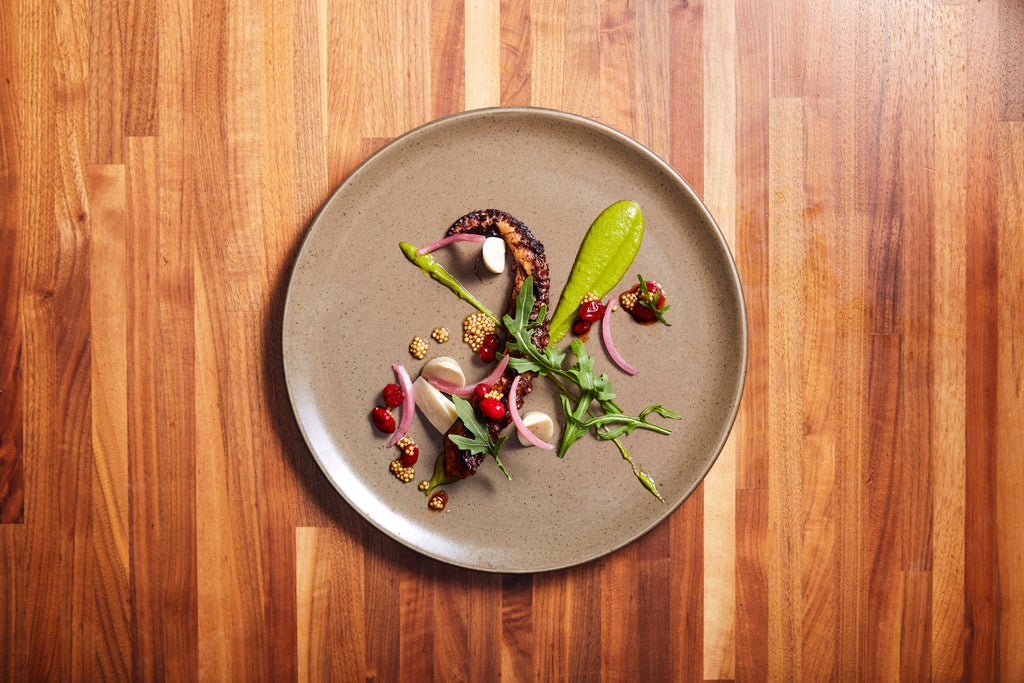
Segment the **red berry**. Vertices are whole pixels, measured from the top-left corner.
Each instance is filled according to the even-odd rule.
[[[491,332],[485,335],[482,340],[482,347],[488,347],[496,351],[500,343],[500,339],[496,333]]]
[[[638,302],[634,307],[632,311],[632,314],[635,319],[640,322],[647,323],[652,322],[656,320],[656,315],[654,311]]]
[[[663,307],[665,303],[665,296],[661,286],[659,283],[652,281],[646,281],[646,288],[648,293],[652,295],[652,298],[656,299],[656,305],[659,309]]]
[[[390,383],[383,388],[382,395],[386,406],[392,408],[402,405],[404,398],[404,394],[399,386],[394,383]]]
[[[484,399],[487,393],[491,389],[484,383],[479,383],[474,389],[474,395],[478,401]]]
[[[478,350],[478,355],[481,360],[488,363],[494,360],[496,351],[495,347],[488,346],[484,345],[486,346],[481,346]]]
[[[657,318],[655,312],[648,307],[644,302],[648,301],[640,291],[639,285],[635,285],[633,289],[637,292],[638,297],[636,305],[634,305],[632,312],[633,317],[639,322],[648,323],[654,322]],[[645,286],[647,291],[651,296],[650,298],[654,300],[654,305],[660,310],[665,307],[666,299],[661,287],[658,283],[651,281],[646,281]]]
[[[577,319],[572,326],[572,330],[575,335],[580,336],[587,334],[591,330],[592,323],[582,319]]]
[[[395,420],[389,411],[382,407],[376,405],[371,412],[371,418],[374,425],[378,430],[384,433],[393,433],[396,428]]]
[[[578,315],[581,320],[593,323],[601,319],[605,311],[605,305],[597,299],[588,299],[583,302],[579,308]]]
[[[418,446],[414,444],[404,449],[402,453],[401,460],[402,465],[406,467],[411,467],[415,465],[418,460],[419,450]]]
[[[478,404],[480,411],[487,419],[494,421],[499,420],[504,417],[506,410],[504,404],[499,400],[492,398],[483,398]]]

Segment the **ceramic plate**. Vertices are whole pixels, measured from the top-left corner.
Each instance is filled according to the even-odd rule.
[[[667,518],[699,484],[723,447],[738,408],[746,365],[747,331],[741,286],[728,246],[705,206],[679,175],[646,148],[602,124],[561,112],[524,107],[471,111],[429,123],[396,139],[361,165],[333,194],[309,229],[292,273],[284,314],[283,357],[290,399],[306,442],[326,476],[347,502],[383,533],[428,556],[462,567],[501,572],[545,571],[586,562],[627,545]],[[553,453],[509,443],[502,458],[513,479],[507,480],[489,459],[472,478],[447,487],[451,501],[441,514],[430,510],[415,483],[428,478],[442,438],[418,413],[409,432],[422,449],[415,482],[403,485],[387,469],[396,453],[372,427],[368,417],[384,385],[395,380],[391,364],[403,363],[415,378],[425,360],[442,354],[458,359],[471,381],[487,371],[461,340],[462,320],[474,310],[407,261],[398,249],[400,240],[423,246],[441,237],[452,222],[474,209],[497,208],[520,218],[545,245],[551,274],[552,308],[565,282],[581,240],[594,217],[619,198],[638,201],[645,216],[646,232],[639,254],[615,294],[635,282],[638,273],[661,282],[670,300],[670,325],[640,326],[623,314],[614,318],[618,351],[641,370],[634,378],[615,369],[596,335],[587,344],[599,368],[609,373],[621,409],[635,414],[651,403],[661,403],[682,415],[669,436],[637,431],[624,440],[632,456],[655,480],[667,503],[660,502],[642,487],[613,444],[585,437],[560,460]],[[494,311],[506,310],[510,278],[492,275],[479,266],[478,245],[462,243],[435,255]],[[560,411],[544,380],[539,378],[524,410]],[[431,342],[427,358],[417,362],[407,349],[414,334]],[[440,345],[429,338],[434,327],[449,327],[452,340]]]

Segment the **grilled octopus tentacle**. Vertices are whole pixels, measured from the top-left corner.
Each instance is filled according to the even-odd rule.
[[[550,298],[550,281],[547,262],[543,246],[523,223],[507,213],[493,209],[471,212],[458,220],[446,231],[446,236],[457,234],[473,234],[503,238],[513,258],[513,286],[508,311],[514,313],[517,295],[527,277],[533,277],[533,292],[535,300],[530,319],[536,322],[542,306],[548,306]],[[453,435],[466,435],[466,429],[461,420],[456,420],[444,438],[445,471],[451,476],[461,478],[474,474],[484,458],[483,454],[472,454],[457,447],[448,436]],[[534,330],[531,341],[541,350],[547,347],[549,339],[549,321],[545,319]],[[525,396],[532,390],[532,382],[535,372],[522,372],[516,398],[517,407],[521,407]],[[506,395],[515,371],[509,368],[495,384],[495,389]],[[489,426],[493,437],[508,425],[510,417],[506,416],[500,421]]]

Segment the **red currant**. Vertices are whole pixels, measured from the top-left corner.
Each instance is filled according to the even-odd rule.
[[[482,340],[482,346],[491,348],[497,350],[500,343],[500,339],[496,333],[492,332],[485,335]]]
[[[583,302],[579,308],[578,315],[581,320],[592,323],[601,319],[605,311],[605,305],[597,299],[588,299]]]
[[[394,433],[396,426],[394,418],[388,410],[379,406],[375,406],[371,413],[371,418],[374,425],[378,430],[384,433]]]
[[[386,406],[392,408],[402,405],[404,398],[404,394],[399,386],[394,383],[390,383],[383,388],[382,395]]]
[[[478,355],[481,360],[487,363],[494,361],[496,351],[495,347],[483,345],[478,350]]]
[[[487,397],[479,401],[478,405],[481,413],[488,419],[494,421],[499,420],[504,417],[506,410],[504,404],[500,401],[496,399]]]
[[[401,460],[402,465],[406,467],[411,467],[415,465],[418,460],[419,450],[417,445],[414,444],[403,449]]]
[[[577,319],[572,326],[573,333],[577,336],[582,336],[588,333],[592,326],[591,322],[581,319]]]
[[[484,383],[479,383],[474,389],[474,394],[475,398],[479,401],[485,398],[487,393],[491,389]]]

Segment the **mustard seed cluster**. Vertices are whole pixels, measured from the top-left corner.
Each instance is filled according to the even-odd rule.
[[[447,501],[446,497],[435,496],[428,499],[428,504],[429,508],[439,511],[443,510],[445,508]]]
[[[429,346],[425,340],[418,336],[414,336],[411,341],[409,347],[409,352],[415,359],[420,360],[426,356]]]
[[[483,342],[484,338],[487,334],[494,333],[496,328],[494,321],[482,313],[477,312],[467,316],[463,322],[463,341],[468,344],[474,352],[478,352]]]
[[[623,309],[628,312],[632,312],[635,305],[638,299],[638,292],[635,292],[628,290],[621,293],[619,297],[619,302]]]
[[[437,327],[432,331],[431,336],[436,342],[440,343],[444,343],[448,341],[450,337],[450,331],[445,327]]]
[[[404,483],[409,483],[415,478],[415,469],[412,467],[407,467],[403,466],[400,459],[391,460],[390,467],[391,473],[397,478]]]
[[[418,485],[418,490],[425,492],[429,489],[430,485],[428,480],[422,480]]]

